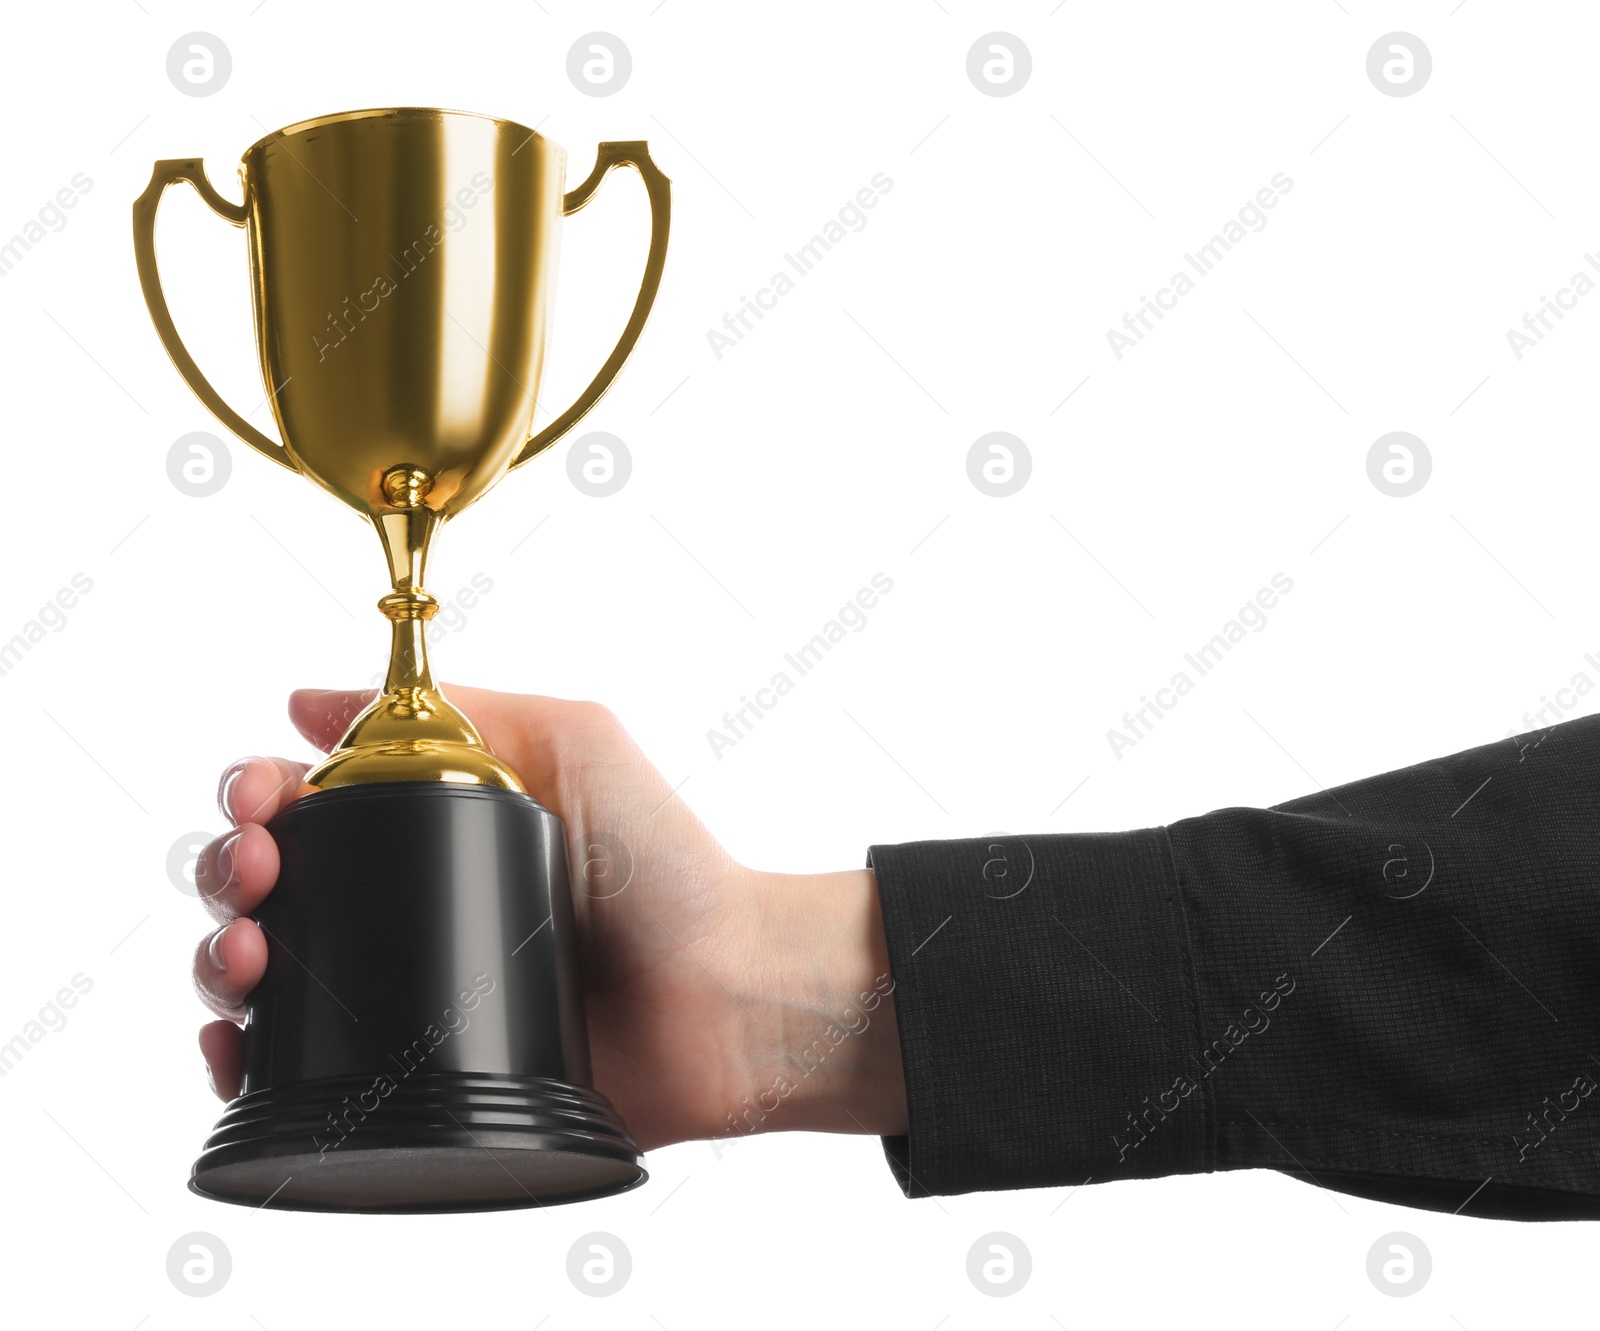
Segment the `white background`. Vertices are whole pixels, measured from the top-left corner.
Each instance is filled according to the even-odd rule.
[[[371,532],[321,492],[234,443],[229,483],[200,500],[169,482],[165,456],[179,435],[217,427],[166,360],[138,293],[128,214],[155,158],[203,155],[221,192],[237,198],[232,163],[261,134],[310,115],[374,105],[454,105],[532,124],[567,148],[575,184],[599,139],[644,137],[675,184],[670,264],[651,325],[618,385],[582,427],[625,439],[635,470],[620,494],[595,500],[567,480],[564,443],[508,480],[444,536],[430,583],[444,597],[484,573],[494,586],[434,654],[444,679],[606,701],[727,847],[751,865],[798,871],[856,867],[874,840],[1149,826],[1225,804],[1262,804],[1504,736],[1600,652],[1592,605],[1596,294],[1518,361],[1505,335],[1600,247],[1594,156],[1596,16],[1583,5],[1313,0],[1228,6],[978,3],[382,5],[104,2],[8,9],[0,66],[10,133],[0,187],[0,239],[20,230],[79,171],[93,188],[0,282],[7,488],[1,640],[81,571],[94,588],[0,683],[6,705],[7,913],[0,939],[0,1042],[81,971],[94,988],[0,1083],[8,1322],[111,1328],[489,1324],[512,1327],[1131,1325],[1534,1326],[1591,1308],[1592,1228],[1496,1224],[1364,1203],[1265,1172],[906,1202],[871,1139],[783,1136],[654,1152],[649,1187],[616,1200],[546,1211],[446,1218],[337,1218],[228,1209],[186,1192],[187,1167],[219,1111],[202,1076],[188,966],[204,916],[167,878],[167,852],[184,833],[220,830],[211,795],[222,765],[249,751],[307,756],[283,712],[292,685],[363,686],[383,665],[382,564]],[[616,338],[644,259],[644,192],[623,173],[567,228],[546,403],[569,401]],[[259,402],[241,235],[174,190],[159,233],[173,311],[213,382],[244,411]],[[714,757],[706,732],[879,570],[895,581],[867,622],[739,745]],[[1268,621],[1120,760],[1105,735],[1279,570],[1295,581]],[[739,346],[716,358],[705,336],[879,171],[894,190]],[[1105,335],[1280,171],[1294,189],[1135,349],[1116,359]],[[634,1275],[614,1298],[585,1298],[564,1271],[572,1240],[599,1229],[627,1243]],[[1015,1297],[988,1299],[966,1277],[967,1248],[994,1229],[1028,1244],[1034,1275]],[[1434,1275],[1414,1298],[1387,1298],[1366,1277],[1368,1247],[1394,1229],[1426,1242]],[[226,1242],[234,1273],[219,1294],[192,1300],[167,1280],[168,1247],[196,1229]],[[998,28],[1028,45],[1033,75],[1015,96],[981,96],[965,73],[973,41]],[[634,59],[626,88],[594,99],[567,80],[567,49],[592,30],[620,36]],[[1034,469],[1019,494],[992,499],[967,479],[971,443],[997,429],[1025,440]],[[1420,493],[1396,500],[1367,479],[1371,443],[1397,429],[1425,440],[1434,472]],[[166,77],[168,47],[194,29],[227,43],[233,74],[212,97],[183,96]],[[1397,29],[1427,44],[1434,71],[1415,96],[1383,96],[1366,76],[1368,47]]]

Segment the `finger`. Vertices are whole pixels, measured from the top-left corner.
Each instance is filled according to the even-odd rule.
[[[302,793],[302,779],[308,768],[306,764],[279,758],[247,757],[236,762],[223,773],[218,789],[218,805],[221,812],[236,824],[266,822],[281,808]]]
[[[224,1101],[230,1101],[239,1095],[242,1066],[242,1048],[243,1032],[229,1020],[210,1022],[201,1028],[199,1034],[200,1049],[205,1060],[212,1090]]]
[[[218,1016],[238,1023],[244,1020],[244,1001],[266,973],[267,941],[253,920],[235,920],[200,941],[196,949],[193,965],[193,978],[198,997]]]
[[[305,738],[323,752],[328,752],[344,734],[353,720],[376,696],[376,689],[354,690],[300,689],[290,694],[289,715],[292,722]]]
[[[276,841],[260,824],[246,823],[211,842],[202,850],[196,862],[195,881],[203,904],[214,919],[224,924],[239,916],[252,914],[275,885],[280,869],[280,858]]]

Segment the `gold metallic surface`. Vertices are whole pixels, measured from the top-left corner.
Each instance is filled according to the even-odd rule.
[[[217,419],[264,455],[309,477],[374,523],[385,551],[393,590],[378,603],[393,629],[386,687],[306,781],[323,788],[377,781],[435,780],[523,788],[433,683],[423,632],[438,603],[422,588],[426,557],[437,528],[571,428],[607,391],[641,334],[661,281],[670,221],[670,185],[641,142],[601,143],[593,170],[579,187],[564,196],[565,150],[515,122],[434,108],[390,108],[324,116],[269,134],[246,151],[240,167],[244,203],[232,204],[213,190],[198,159],[160,161],[133,211],[136,260],[151,319],[180,374]],[[652,234],[640,293],[616,348],[573,405],[535,435],[531,426],[548,333],[562,219],[588,204],[607,172],[624,164],[639,170],[652,204]],[[177,334],[162,291],[153,240],[157,207],[168,184],[188,181],[219,216],[246,230],[259,361],[282,445],[249,424],[208,383]]]

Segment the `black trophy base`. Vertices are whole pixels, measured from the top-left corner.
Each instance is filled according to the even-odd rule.
[[[281,1209],[354,1213],[439,1213],[509,1209],[594,1199],[630,1189],[647,1178],[631,1138],[605,1098],[595,1091],[542,1079],[439,1073],[409,1078],[391,1093],[372,1117],[342,1138],[328,1128],[326,1113],[371,1093],[373,1077],[333,1079],[244,1095],[230,1105],[194,1167],[190,1190],[214,1200]]]
[[[439,1213],[517,1208],[599,1198],[633,1188],[647,1179],[636,1145],[608,1100],[592,1087],[563,824],[526,794],[421,781],[352,787],[316,793],[288,806],[267,825],[281,852],[279,882],[255,915],[268,940],[268,972],[247,1003],[242,1094],[228,1106],[193,1168],[190,1190],[215,1200],[274,1209],[370,1213]]]

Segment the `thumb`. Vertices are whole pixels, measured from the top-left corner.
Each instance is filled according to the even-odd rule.
[[[356,690],[299,689],[290,694],[289,717],[301,735],[325,754],[338,742],[355,718],[376,696],[376,689]]]

